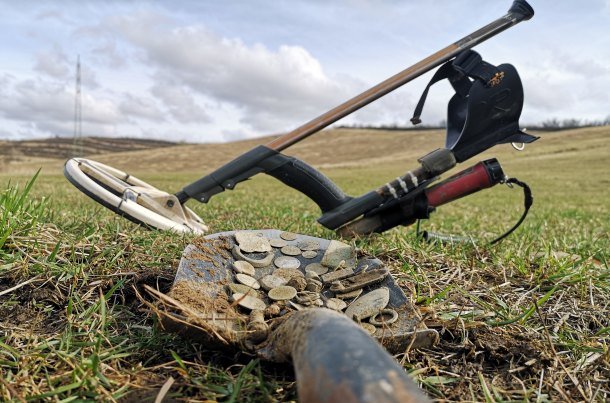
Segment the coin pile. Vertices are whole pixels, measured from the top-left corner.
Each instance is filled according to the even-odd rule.
[[[247,312],[262,311],[267,318],[277,317],[294,310],[301,310],[310,307],[324,307],[343,313],[360,324],[372,335],[379,327],[387,326],[395,322],[398,318],[396,311],[387,307],[390,299],[390,290],[386,287],[370,287],[381,283],[389,274],[388,269],[383,267],[356,271],[355,251],[351,246],[333,239],[323,251],[318,240],[288,232],[281,232],[277,238],[268,238],[254,231],[239,231],[234,234],[235,244],[231,251],[235,260],[230,264],[235,282],[227,285],[228,292],[236,304]]]

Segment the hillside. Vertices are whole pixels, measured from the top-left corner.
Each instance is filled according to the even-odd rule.
[[[444,145],[444,131],[400,131],[333,129],[316,134],[288,149],[283,153],[295,156],[318,168],[329,169],[333,168],[387,165],[399,164],[402,169],[414,167],[418,158],[435,149]],[[261,138],[222,144],[174,144],[166,142],[125,139],[96,139],[86,139],[84,156],[134,174],[161,173],[190,173],[203,174],[218,167],[257,145],[269,142],[271,138]],[[518,153],[509,145],[498,146],[480,157],[498,156],[505,162],[517,158],[528,165],[551,160],[559,155],[573,157],[579,154],[582,160],[603,158],[610,155],[610,126],[585,128],[555,132],[533,133],[542,137],[535,143],[527,146],[525,152]],[[28,174],[42,167],[44,174],[60,174],[64,160],[70,156],[64,144],[59,146],[57,139],[0,143],[0,171],[4,174]]]

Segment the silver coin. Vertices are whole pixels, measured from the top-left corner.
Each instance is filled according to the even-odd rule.
[[[300,248],[301,250],[306,251],[316,251],[320,249],[320,244],[318,241],[314,240],[304,240],[297,243],[296,246]]]
[[[284,278],[276,275],[267,275],[262,277],[259,281],[260,284],[264,290],[268,291],[274,288],[285,285],[288,281]]]
[[[301,254],[303,252],[299,248],[293,245],[288,245],[283,247],[279,250],[285,255],[292,256],[297,256]]]
[[[274,263],[278,268],[283,269],[295,269],[299,268],[300,264],[299,260],[293,257],[287,256],[278,256],[274,261]]]
[[[260,284],[259,283],[256,279],[252,277],[242,273],[238,273],[235,277],[238,282],[252,288],[256,290],[260,288]]]
[[[308,264],[305,268],[306,271],[310,271],[314,272],[319,275],[321,275],[326,274],[329,270],[329,268],[320,264],[321,263],[310,263],[312,264]]]
[[[233,270],[238,273],[242,273],[250,276],[254,276],[255,274],[255,270],[253,266],[248,262],[246,261],[239,260],[234,262],[233,262],[231,266],[232,266]]]
[[[281,248],[287,245],[287,241],[286,241],[283,239],[274,238],[269,240],[270,245],[275,248]]]
[[[317,252],[312,250],[306,250],[302,252],[302,256],[307,259],[312,259],[316,257],[317,256]]]
[[[266,304],[260,299],[252,296],[239,293],[235,293],[232,297],[235,302],[239,305],[247,309],[252,310],[263,310],[266,308]]]
[[[287,241],[292,241],[296,239],[297,239],[298,235],[294,233],[290,232],[281,232],[279,237]]]
[[[285,300],[289,300],[293,298],[298,294],[295,288],[288,286],[280,286],[270,290],[268,293],[269,298],[275,301]]]

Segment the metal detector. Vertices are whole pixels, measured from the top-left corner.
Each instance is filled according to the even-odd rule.
[[[98,202],[134,222],[158,229],[201,234],[208,230],[201,219],[184,204],[191,199],[207,204],[215,194],[235,188],[237,184],[259,173],[265,173],[308,196],[320,207],[322,214],[318,222],[327,228],[338,231],[342,236],[364,235],[389,229],[399,225],[408,225],[421,218],[427,218],[436,207],[461,197],[506,181],[501,165],[494,159],[480,162],[450,178],[431,186],[446,171],[497,144],[506,143],[528,143],[537,139],[520,131],[518,122],[523,104],[523,88],[516,69],[510,64],[493,65],[485,61],[471,48],[520,22],[531,18],[535,12],[525,0],[515,0],[505,15],[292,131],[273,140],[267,144],[258,146],[173,194],[166,193],[117,169],[83,158],[69,159],[65,165],[64,175],[79,189]],[[417,105],[412,122],[417,125],[430,85],[447,78],[456,92],[449,102],[446,145],[420,158],[418,167],[366,194],[355,197],[347,195],[327,177],[301,160],[281,153],[285,149],[315,133],[438,66],[437,70]]]

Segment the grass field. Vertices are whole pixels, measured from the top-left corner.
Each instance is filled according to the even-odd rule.
[[[476,243],[447,245],[423,243],[416,238],[414,228],[399,228],[356,242],[356,246],[386,263],[421,313],[427,326],[440,331],[440,343],[431,349],[409,351],[396,357],[431,398],[446,401],[610,401],[610,173],[606,164],[610,153],[610,126],[543,134],[543,138],[519,154],[507,146],[497,147],[480,158],[498,157],[506,173],[528,183],[534,191],[534,205],[527,220],[512,236],[494,247],[484,243],[513,225],[522,212],[522,192],[502,185],[440,208],[421,229],[478,238]],[[7,401],[153,401],[161,393],[170,401],[296,401],[296,388],[290,367],[273,365],[240,353],[210,350],[157,329],[153,316],[137,296],[147,298],[144,285],[168,292],[181,254],[191,238],[141,229],[90,201],[63,178],[60,159],[30,160],[4,165],[0,183],[0,400]],[[316,136],[294,147],[293,154],[320,168],[350,194],[362,194],[415,166],[415,159],[443,143],[441,132],[372,132],[343,130]],[[238,229],[275,228],[330,238],[337,237],[317,224],[318,207],[300,194],[262,175],[214,198],[208,205],[189,204],[215,232]],[[232,145],[182,146],[97,156],[93,158],[132,173],[171,192],[252,146],[252,141]],[[26,196],[28,183],[41,165],[43,169]]]

